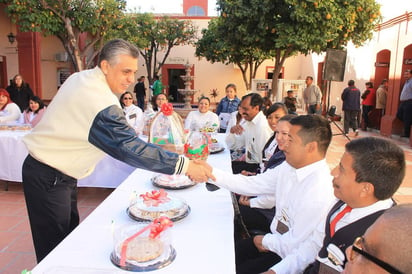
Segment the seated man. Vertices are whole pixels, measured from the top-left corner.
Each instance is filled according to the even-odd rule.
[[[404,204],[392,208],[385,211],[367,231],[363,236],[356,238],[352,245],[346,249],[346,255],[348,259],[343,273],[347,274],[368,273],[380,274],[389,273],[396,274],[405,273],[412,273],[412,217],[412,204]]]
[[[230,174],[217,169],[212,169],[216,179],[215,184],[240,194],[249,196],[262,195],[272,195],[274,199],[266,199],[273,204],[263,205],[267,208],[276,206],[275,216],[271,225],[271,233],[264,235],[238,241],[235,245],[237,274],[248,273],[260,273],[270,269],[271,273],[298,273],[303,271],[308,264],[314,260],[322,244],[323,232],[315,230],[320,223],[325,222],[327,212],[334,201],[332,190],[332,180],[328,166],[324,158],[332,136],[330,125],[325,118],[315,115],[305,115],[293,118],[290,122],[289,143],[285,149],[286,161],[277,167],[256,176],[246,176]]]
[[[226,137],[226,143],[236,143],[243,142],[240,146],[245,147],[245,161],[232,161],[232,169],[235,174],[239,173],[243,170],[251,172],[257,172],[259,165],[262,161],[262,150],[267,141],[273,133],[268,124],[264,114],[261,110],[262,109],[263,101],[262,97],[256,93],[251,93],[242,97],[239,109],[239,112],[242,116],[245,122],[241,124],[237,124],[230,128],[229,133]],[[241,136],[243,137],[237,140],[236,136]]]
[[[355,239],[366,231],[384,211],[394,205],[392,197],[401,184],[405,174],[405,159],[403,150],[389,140],[372,137],[367,137],[353,140],[346,144],[344,153],[338,166],[332,170],[334,193],[339,200],[333,207],[328,215],[325,226],[319,229],[325,230],[325,235],[322,247],[315,262],[308,267],[304,273],[340,273],[343,269],[346,260],[345,255],[346,248],[352,244]]]

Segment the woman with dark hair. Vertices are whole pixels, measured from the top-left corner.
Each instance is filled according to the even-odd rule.
[[[185,120],[185,129],[196,130],[204,130],[209,132],[213,129],[216,133],[220,126],[219,116],[213,112],[209,111],[210,105],[210,99],[204,96],[199,99],[198,106],[198,110],[192,111],[190,112]]]
[[[20,112],[22,112],[29,107],[29,101],[32,96],[34,96],[33,92],[29,86],[23,79],[23,77],[19,74],[18,74],[14,76],[10,86],[9,85],[6,89],[10,95],[10,99],[18,105],[20,109]]]
[[[152,97],[152,102],[151,100],[153,110],[157,112],[161,109],[161,107],[164,103],[168,103],[168,99],[166,95],[163,92]]]
[[[267,116],[267,112],[272,105],[272,101],[270,100],[268,96],[264,96],[266,97],[263,97],[263,102],[262,109],[263,113]]]
[[[263,156],[263,163],[261,164],[261,168],[262,172],[266,167],[265,166],[267,162],[275,152],[278,144],[276,138],[277,122],[278,124],[279,119],[288,114],[288,110],[285,105],[285,104],[278,102],[277,102],[268,108],[265,114],[269,125],[270,127],[273,131],[274,132],[272,137],[268,139],[268,140],[265,145],[262,152]]]
[[[367,82],[365,83],[366,89],[361,96],[362,100],[362,125],[361,129],[365,131],[366,131],[369,126],[370,128],[369,113],[374,109],[376,101],[376,94],[374,89],[373,88],[373,83],[371,82]]]
[[[14,123],[18,123],[20,119],[21,113],[19,108],[10,98],[10,96],[8,92],[4,89],[0,89],[0,124]]]
[[[46,107],[43,101],[37,96],[32,96],[29,101],[29,106],[23,113],[24,124],[31,124],[32,127],[36,126],[43,116],[44,112],[46,109]]]
[[[125,91],[120,97],[120,103],[125,115],[127,121],[130,126],[135,130],[136,134],[142,134],[144,126],[144,118],[142,110],[137,106],[133,104],[133,97],[131,92]]]

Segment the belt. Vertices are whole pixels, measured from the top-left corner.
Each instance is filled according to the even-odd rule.
[[[406,100],[400,101],[401,103],[406,102],[412,102],[412,99],[410,99]]]

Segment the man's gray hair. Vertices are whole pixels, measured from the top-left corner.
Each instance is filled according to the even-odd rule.
[[[122,39],[116,39],[114,40],[108,41],[103,47],[99,55],[98,62],[98,66],[100,67],[102,61],[105,60],[111,65],[115,65],[118,61],[118,56],[123,55],[127,55],[137,59],[139,56],[139,51],[137,47],[126,41]]]

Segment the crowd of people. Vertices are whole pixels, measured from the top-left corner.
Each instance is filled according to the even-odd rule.
[[[146,112],[157,113],[168,100],[157,76],[150,104],[146,103],[145,76],[140,77],[134,89],[137,101],[127,89],[133,83],[139,50],[125,40],[111,40],[102,48],[97,67],[70,75],[48,107],[31,90],[20,75],[15,75],[12,86],[0,90],[0,123],[22,122],[32,124],[33,130],[23,138],[29,153],[23,165],[23,186],[38,263],[80,223],[77,205],[77,180],[90,174],[100,159],[106,154],[136,167],[169,174],[186,174],[195,182],[211,182],[234,193],[236,216],[246,227],[234,230],[236,273],[380,273],[412,273],[412,250],[409,229],[412,225],[409,216],[412,212],[411,205],[396,205],[393,196],[404,179],[406,165],[404,151],[388,139],[372,137],[357,138],[347,143],[339,163],[331,172],[325,159],[332,137],[330,121],[322,116],[322,94],[310,75],[306,79],[307,86],[303,93],[307,114],[297,114],[296,99],[292,91],[288,91],[283,102],[269,102],[257,93],[249,93],[238,99],[236,85],[228,84],[225,88],[226,96],[219,102],[215,112],[211,110],[210,99],[204,96],[198,99],[198,108],[188,113],[184,125],[187,130],[220,132],[225,135],[225,143],[232,153],[232,173],[214,168],[204,161],[192,161],[184,156],[164,150],[139,138],[144,132]],[[383,80],[376,93],[370,81],[362,94],[351,79],[342,93],[345,135],[351,127],[357,136],[359,126],[365,130],[371,126],[368,115],[376,107],[383,115],[386,104],[387,80]],[[407,135],[409,103],[412,99],[410,70],[409,77],[402,92],[399,118],[404,120]],[[399,239],[394,246],[391,239]],[[361,105],[363,122],[360,123]]]
[[[39,97],[34,95],[31,89],[20,74],[16,74],[13,78],[10,85],[5,89],[0,88],[0,124],[13,125],[17,125],[21,124],[30,125],[31,127],[35,127],[42,117],[46,109],[46,105]]]

